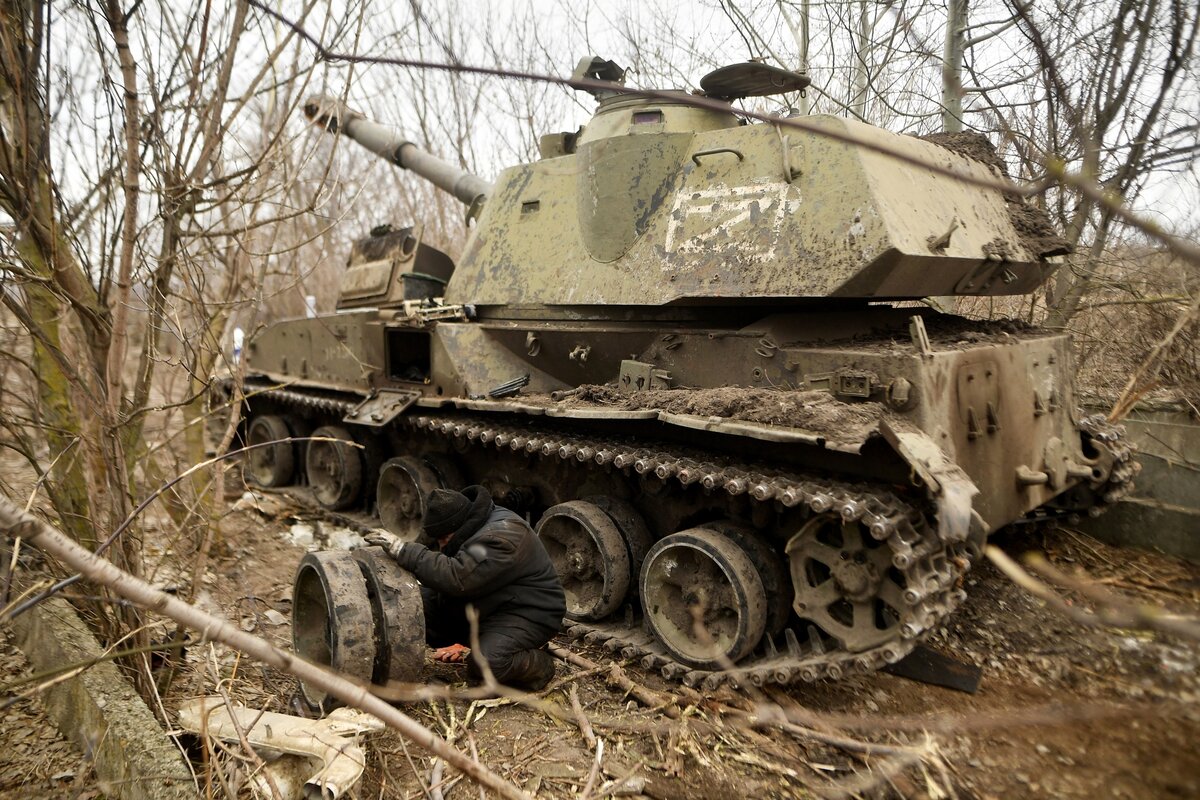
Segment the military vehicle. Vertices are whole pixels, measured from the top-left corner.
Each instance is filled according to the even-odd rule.
[[[786,683],[875,669],[902,658],[964,599],[963,580],[989,534],[1015,521],[1093,510],[1126,492],[1137,466],[1115,428],[1076,412],[1069,337],[1014,322],[977,322],[934,310],[921,298],[1030,294],[1052,274],[1067,249],[1041,214],[1013,194],[992,188],[1002,169],[985,139],[968,135],[915,138],[831,115],[749,120],[736,101],[805,88],[808,77],[758,63],[732,65],[705,76],[699,92],[627,90],[614,63],[586,58],[575,74],[599,100],[593,118],[578,131],[542,136],[539,160],[505,169],[492,184],[445,162],[330,97],[313,97],[304,108],[310,120],[455,195],[472,223],[457,261],[424,241],[422,225],[376,228],[351,251],[335,314],[273,323],[248,342],[243,440],[253,446],[246,471],[262,487],[298,487],[330,512],[378,514],[378,524],[415,538],[425,496],[434,488],[484,484],[498,501],[529,516],[559,569],[568,595],[568,631],[689,685]]]

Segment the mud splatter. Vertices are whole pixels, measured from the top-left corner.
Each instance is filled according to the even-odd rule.
[[[1057,233],[1044,211],[1029,204],[1017,196],[1006,194],[1005,198],[1012,223],[1026,245],[1043,258],[1068,254],[1074,251],[1072,245]]]
[[[997,238],[987,243],[981,248],[985,256],[996,256],[1001,259],[1005,260],[1013,258],[1011,246],[1007,241]]]

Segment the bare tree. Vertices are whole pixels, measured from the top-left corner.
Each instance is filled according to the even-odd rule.
[[[0,207],[12,225],[3,242],[3,304],[28,345],[16,340],[10,352],[24,387],[0,413],[6,446],[21,454],[38,481],[31,501],[91,549],[108,550],[125,570],[142,574],[142,525],[133,512],[147,485],[156,485],[202,459],[206,386],[220,358],[224,324],[240,304],[248,304],[272,260],[279,225],[311,208],[311,203],[279,204],[298,175],[285,164],[297,129],[291,121],[314,63],[290,29],[254,28],[244,1],[216,14],[209,8],[118,2],[65,8],[41,1],[0,3]],[[210,476],[179,483],[167,503],[184,553],[200,547],[207,530]],[[145,644],[139,611],[101,601],[93,610],[111,637],[132,631],[136,645]],[[327,35],[340,40],[347,30],[326,14]],[[297,13],[306,20],[318,2],[307,0]]]

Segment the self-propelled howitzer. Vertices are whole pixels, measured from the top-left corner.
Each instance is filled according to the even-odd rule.
[[[1013,521],[1093,509],[1125,492],[1136,466],[1114,428],[1077,415],[1068,337],[1013,322],[974,322],[907,301],[933,296],[1017,295],[1040,287],[1066,249],[1040,212],[997,187],[1002,167],[985,139],[967,135],[915,138],[829,115],[750,123],[731,103],[743,97],[804,88],[808,78],[761,64],[727,66],[702,80],[703,106],[683,92],[625,92],[615,64],[588,58],[577,75],[613,81],[585,128],[541,137],[539,160],[506,169],[493,185],[449,165],[328,97],[305,106],[313,121],[428,179],[466,204],[474,221],[457,264],[421,240],[421,227],[380,228],[354,247],[335,315],[270,325],[249,344],[245,437],[251,444],[313,434],[307,447],[281,444],[253,451],[247,472],[264,487],[305,486],[323,507],[377,514],[384,526],[415,537],[426,494],[434,487],[484,483],[499,501],[529,515],[554,559],[568,594],[570,628],[689,684],[788,682],[872,669],[901,658],[963,599],[962,579],[988,535]]]

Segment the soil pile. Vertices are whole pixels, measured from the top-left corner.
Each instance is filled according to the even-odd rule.
[[[1031,205],[1018,195],[1005,192],[1004,196],[1011,221],[1027,250],[1042,258],[1069,254],[1074,248],[1057,233],[1044,211]],[[984,164],[999,177],[1010,178],[1008,172],[994,145],[984,135],[974,132],[936,133],[917,137],[968,158]]]
[[[637,391],[627,395],[610,386],[584,385],[563,403],[575,407],[598,404],[632,411],[650,409],[669,413],[723,418],[803,429],[842,441],[860,441],[890,412],[881,404],[873,402],[850,403],[841,401],[822,390],[795,391],[734,387],[703,389],[674,389]]]

